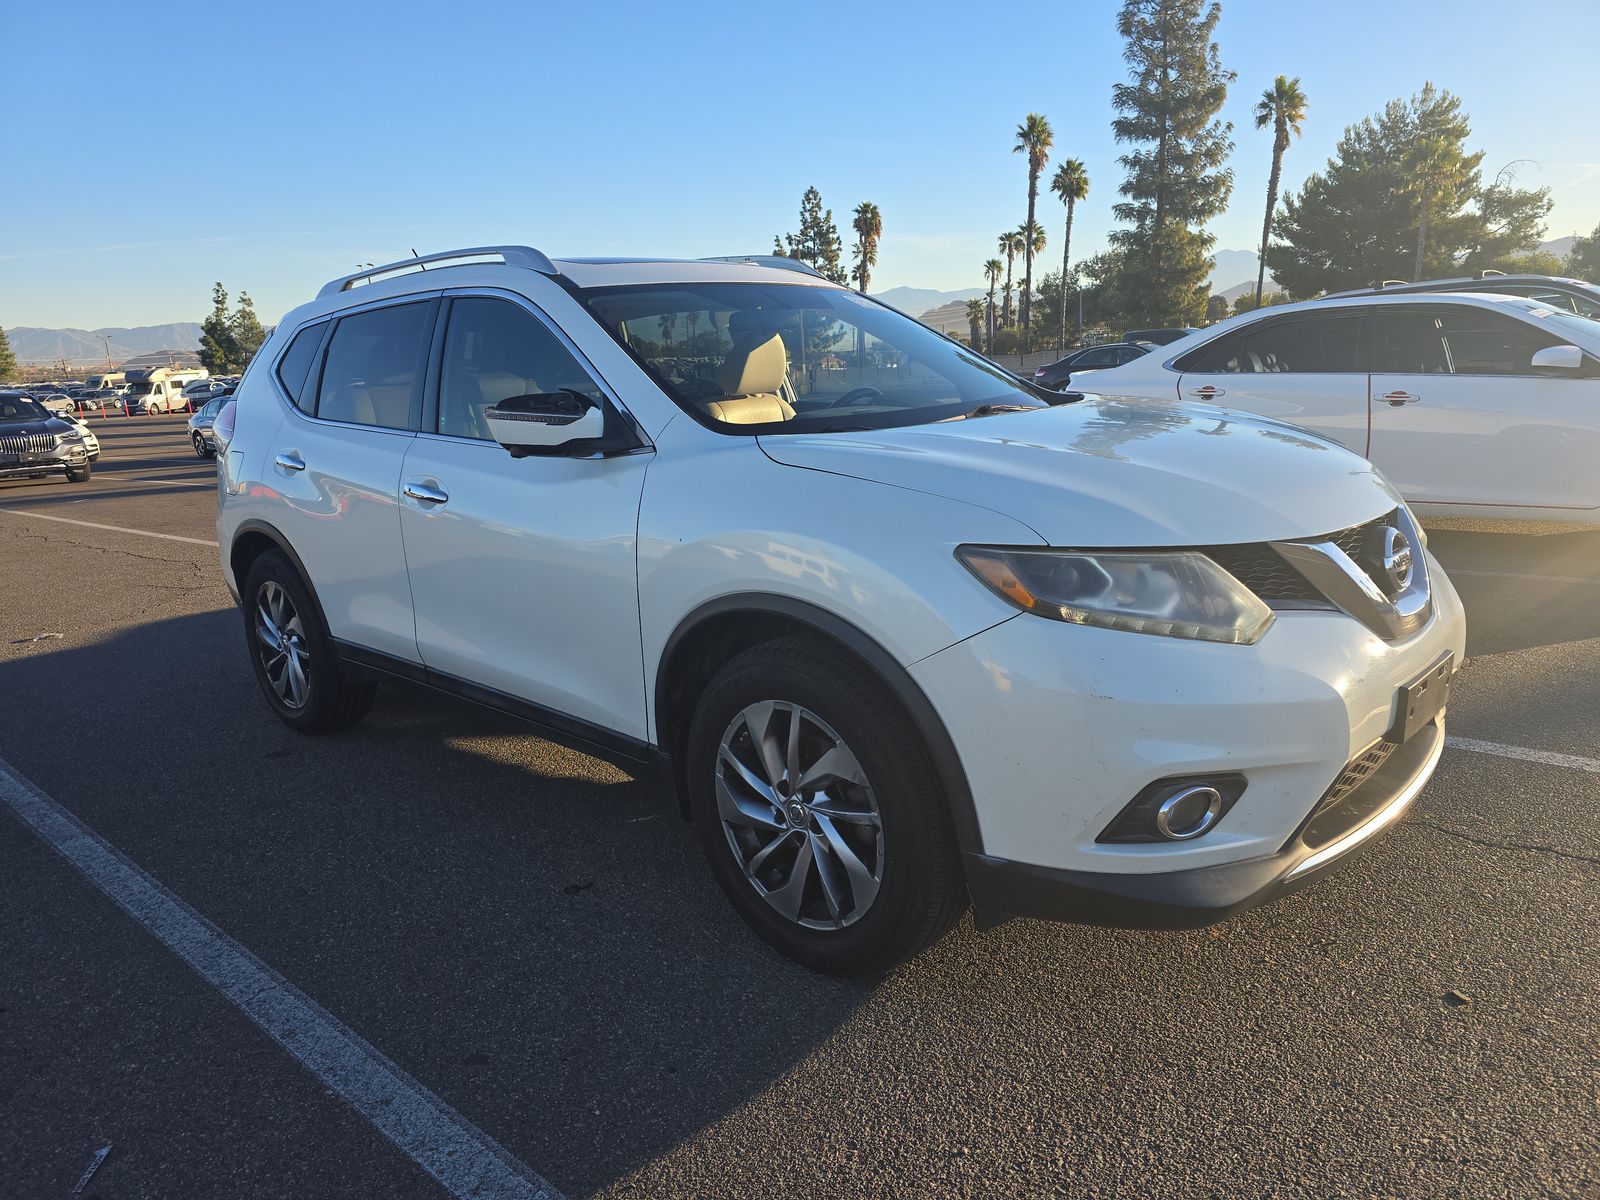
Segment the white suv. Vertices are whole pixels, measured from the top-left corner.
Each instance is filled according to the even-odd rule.
[[[1387,828],[1420,792],[1442,751],[1444,693],[1463,652],[1463,610],[1394,489],[1359,456],[1277,424],[1177,407],[1049,397],[960,345],[789,260],[554,261],[529,248],[502,247],[426,257],[333,282],[279,324],[219,421],[221,569],[242,605],[250,661],[274,714],[306,733],[348,726],[370,707],[376,680],[411,680],[527,718],[540,734],[660,777],[698,828],[716,878],[754,930],[800,962],[831,971],[882,969],[932,943],[971,901],[981,925],[1019,914],[1132,926],[1198,926],[1295,889]]]

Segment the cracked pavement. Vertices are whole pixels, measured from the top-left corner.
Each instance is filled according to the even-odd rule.
[[[509,719],[401,690],[386,690],[371,719],[345,736],[300,739],[274,723],[257,695],[213,548],[0,515],[0,754],[134,861],[572,1197],[900,1195],[1594,1197],[1600,1187],[1600,775],[1452,749],[1409,819],[1362,859],[1298,895],[1207,931],[1146,934],[1016,921],[981,935],[967,921],[929,954],[875,983],[821,979],[790,965],[746,932],[709,878],[694,837],[650,783],[533,738]],[[65,1196],[100,1146],[114,1145],[86,1193],[103,1197],[440,1195],[442,1190],[8,815],[0,817],[0,1196]],[[1600,535],[1447,532],[1431,538],[1469,607],[1469,658],[1449,708],[1452,735],[1600,758]],[[106,455],[90,484],[0,483],[0,507],[196,538],[214,539],[212,465],[193,458],[177,418],[97,422]]]

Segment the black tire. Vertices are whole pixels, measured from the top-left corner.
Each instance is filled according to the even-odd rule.
[[[819,641],[785,639],[754,646],[726,664],[707,687],[697,706],[685,747],[691,811],[714,875],[739,913],[760,936],[789,957],[814,970],[839,974],[876,974],[910,958],[937,941],[965,911],[967,899],[955,837],[937,773],[913,725],[880,682],[849,657]],[[860,763],[875,796],[883,833],[882,881],[865,914],[841,929],[810,929],[782,915],[757,892],[732,848],[717,807],[715,770],[724,733],[747,706],[773,700],[804,707],[836,731]]]
[[[293,730],[311,734],[333,732],[353,725],[369,712],[377,693],[377,684],[353,679],[341,671],[335,649],[306,585],[289,561],[277,551],[266,551],[253,561],[242,587],[245,637],[249,659],[265,699],[275,715]],[[287,595],[303,631],[307,656],[305,701],[297,708],[284,701],[268,675],[266,650],[256,635],[257,608],[268,585],[275,585]]]
[[[213,455],[201,435],[197,434],[191,439],[198,458],[207,459]]]
[[[83,466],[74,468],[69,467],[66,473],[66,480],[71,483],[81,483],[86,482],[91,478],[92,468],[87,461]]]

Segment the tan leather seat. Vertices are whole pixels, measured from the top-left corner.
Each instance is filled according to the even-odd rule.
[[[787,377],[787,355],[781,336],[774,333],[763,338],[759,334],[747,341],[736,342],[717,372],[717,378],[726,398],[703,403],[703,410],[716,420],[733,424],[752,424],[792,420],[796,412],[780,394]]]

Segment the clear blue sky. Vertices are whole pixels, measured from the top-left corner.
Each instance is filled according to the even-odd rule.
[[[1024,217],[1025,160],[1009,152],[1015,124],[1032,109],[1051,118],[1060,154],[1084,159],[1094,187],[1076,222],[1074,257],[1103,249],[1120,172],[1109,127],[1111,85],[1125,75],[1112,0],[873,4],[597,2],[157,3],[15,3],[5,17],[10,78],[0,212],[0,325],[99,327],[201,319],[213,279],[250,292],[268,323],[358,262],[483,242],[528,242],[556,254],[696,255],[768,251],[774,233],[794,228],[801,190],[816,183],[846,235],[850,208],[869,197],[881,206],[886,229],[873,286],[976,287],[996,234]],[[1225,112],[1235,123],[1233,206],[1212,225],[1220,248],[1249,249],[1258,241],[1270,142],[1250,124],[1249,109],[1276,72],[1300,76],[1311,103],[1305,135],[1287,154],[1287,185],[1322,166],[1344,127],[1430,79],[1462,96],[1489,173],[1518,158],[1522,184],[1553,188],[1552,238],[1600,224],[1600,145],[1595,136],[1594,48],[1600,44],[1600,1],[1410,0],[1225,0],[1218,36],[1224,64],[1239,73]],[[1051,200],[1042,206],[1056,259],[1061,209]]]

